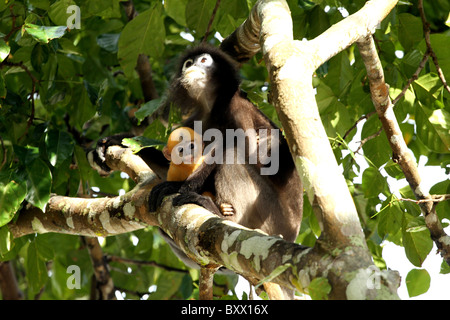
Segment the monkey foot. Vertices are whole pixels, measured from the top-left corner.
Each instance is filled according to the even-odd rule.
[[[232,205],[227,203],[223,203],[221,204],[220,205],[220,212],[225,216],[231,216],[235,214],[234,209]]]

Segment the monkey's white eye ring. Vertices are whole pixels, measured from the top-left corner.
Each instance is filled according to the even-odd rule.
[[[193,64],[193,60],[191,59],[187,59],[184,63],[182,69],[183,71],[192,66]]]
[[[213,60],[211,56],[208,54],[204,54],[200,56],[199,57],[197,60],[197,64],[206,66],[207,67],[211,66],[213,64]]]

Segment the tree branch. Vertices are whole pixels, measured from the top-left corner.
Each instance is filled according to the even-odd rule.
[[[229,38],[224,40],[222,47],[239,61],[247,60],[261,47],[272,84],[272,99],[285,133],[293,158],[322,231],[317,247],[312,250],[321,250],[329,254],[334,249],[346,251],[350,248],[358,251],[358,258],[353,261],[346,260],[345,270],[353,274],[365,274],[364,268],[374,267],[362,233],[356,209],[344,177],[340,172],[320,117],[311,80],[314,70],[330,58],[359,39],[371,34],[378,25],[396,4],[397,0],[369,0],[362,9],[333,26],[317,38],[310,41],[293,41],[292,22],[288,5],[285,1],[266,0],[256,2],[249,17]],[[331,296],[338,296],[338,291],[344,299],[352,297],[349,292],[342,293],[352,287],[343,280],[340,285],[329,273],[326,278],[333,283]],[[358,261],[358,266],[353,264]]]
[[[15,237],[30,233],[58,232],[98,236],[111,235],[128,232],[152,225],[162,228],[188,256],[202,266],[222,265],[246,277],[261,280],[266,279],[284,286],[307,292],[312,280],[319,277],[326,278],[332,289],[329,295],[330,299],[352,299],[397,298],[398,274],[391,271],[379,271],[374,265],[366,245],[354,204],[344,178],[340,172],[320,118],[311,81],[314,68],[323,56],[316,60],[312,53],[326,50],[330,44],[322,41],[310,42],[294,41],[292,35],[292,21],[287,3],[281,0],[257,1],[249,17],[236,34],[245,38],[229,46],[244,57],[262,48],[273,86],[273,100],[283,126],[293,157],[323,232],[313,248],[308,248],[223,220],[195,204],[172,208],[171,196],[167,198],[157,212],[149,214],[148,205],[149,193],[156,180],[152,174],[145,180],[136,175],[139,184],[131,191],[120,197],[100,199],[89,199],[52,196],[44,213],[37,209],[24,211],[17,221],[8,226]],[[367,19],[380,22],[383,17],[372,14],[387,14],[387,9],[394,1],[371,0],[369,7],[379,5],[386,9],[373,10]],[[380,279],[379,288],[369,283],[373,278]],[[363,33],[358,35],[358,39],[368,34],[371,30],[364,29]],[[338,48],[332,48],[329,52],[337,52]]]
[[[106,260],[101,247],[99,243],[98,238],[92,237],[84,237],[83,240],[87,246],[94,270],[95,279],[98,296],[97,299],[100,300],[115,300],[114,288],[114,284],[109,271],[109,267]]]
[[[278,237],[270,236],[260,231],[246,228],[232,222],[224,220],[198,206],[190,204],[175,208],[171,204],[171,197],[167,197],[156,214],[161,227],[189,257],[203,266],[214,265],[221,265],[245,277],[260,280],[270,278],[270,282],[289,288],[296,288],[301,292],[308,292],[308,286],[313,279],[320,277],[327,278],[333,289],[330,295],[330,299],[347,299],[351,298],[366,299],[372,299],[381,294],[388,293],[384,298],[394,298],[399,279],[397,274],[390,271],[379,271],[373,266],[367,267],[367,261],[360,258],[365,256],[363,247],[359,246],[343,254],[326,254],[329,249],[326,244],[319,239],[315,248],[308,248],[294,243],[288,242]],[[386,291],[371,287],[367,284],[371,277],[375,276],[374,269]],[[354,272],[360,276],[355,278],[342,276],[343,265],[349,265],[351,260]],[[358,291],[352,292],[354,286],[358,286]]]
[[[435,65],[438,75],[443,84],[444,88],[450,93],[450,88],[446,80],[441,68],[440,68],[437,57],[431,46],[430,35],[431,31],[430,30],[430,26],[426,18],[423,6],[423,0],[418,0],[418,7],[422,21],[424,34],[425,36],[425,41],[427,48],[427,52],[432,58],[433,62]]]
[[[384,18],[388,15],[398,2],[398,0],[372,0],[367,2],[360,10],[337,23],[332,26],[323,33],[311,41],[314,48],[315,63],[314,68],[317,68],[332,57],[360,39],[372,34]],[[347,30],[344,36],[342,30]]]
[[[366,67],[370,84],[370,88],[373,102],[392,150],[393,150],[393,161],[399,164],[417,200],[425,200],[418,203],[425,218],[426,225],[430,231],[431,236],[442,256],[450,266],[450,237],[446,234],[436,213],[434,205],[432,199],[429,193],[425,191],[421,183],[421,178],[412,154],[410,150],[408,149],[395,116],[389,94],[389,86],[385,83],[383,69],[372,37],[369,36],[358,42],[360,53]]]
[[[152,71],[148,56],[144,54],[139,54],[137,61],[136,70],[139,76],[140,81],[143,94],[146,102],[158,98],[159,96],[154,83],[152,75]],[[135,8],[132,0],[121,2],[122,6],[129,21],[135,18],[138,14]]]

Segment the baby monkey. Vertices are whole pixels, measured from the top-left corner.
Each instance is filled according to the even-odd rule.
[[[169,136],[167,144],[163,149],[163,153],[166,159],[170,161],[170,165],[167,175],[167,181],[184,181],[205,161],[205,157],[203,155],[203,148],[204,146],[200,135],[192,129],[188,127],[179,127],[172,132]],[[232,205],[227,203],[222,203],[218,206],[222,216],[230,216],[234,214],[234,209]],[[213,202],[217,205],[215,197],[210,191],[204,191],[201,195],[210,197]]]

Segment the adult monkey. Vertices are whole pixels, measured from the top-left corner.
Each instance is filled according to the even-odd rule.
[[[257,163],[250,163],[248,150],[247,150],[244,164],[232,164],[204,163],[189,176],[185,182],[165,182],[153,188],[150,199],[150,209],[155,211],[165,196],[175,193],[181,193],[172,201],[175,206],[187,203],[196,203],[219,215],[249,228],[260,229],[271,235],[281,235],[286,241],[294,241],[298,234],[302,217],[302,185],[287,144],[278,128],[249,101],[244,96],[240,90],[240,79],[236,62],[223,52],[211,46],[201,45],[186,52],[181,58],[177,73],[172,83],[166,105],[175,105],[193,112],[186,124],[192,126],[192,120],[202,120],[204,131],[211,128],[220,130],[222,137],[226,136],[226,129],[241,129],[245,132],[252,130],[258,131],[262,129],[278,131],[276,144],[279,148],[270,151],[279,157],[279,169],[272,175],[261,175],[261,170],[265,165],[264,159],[258,159]],[[203,192],[211,192],[215,197],[217,207],[222,203],[230,204],[234,209],[234,215],[223,216],[218,209],[208,198],[202,195]],[[217,149],[211,148],[212,152],[205,157],[212,156]],[[221,150],[226,150],[227,145],[223,145]]]
[[[294,241],[297,236],[302,218],[303,188],[287,144],[281,133],[278,133],[277,150],[269,150],[279,157],[279,170],[271,175],[261,175],[261,169],[265,167],[265,162],[260,160],[256,163],[250,164],[247,151],[244,164],[232,164],[204,163],[184,182],[168,181],[156,186],[152,191],[150,199],[150,209],[155,211],[165,196],[175,193],[181,193],[173,201],[174,206],[189,203],[197,203],[225,219],[233,221],[249,228],[259,229],[271,235],[281,235],[286,241]],[[280,130],[250,102],[244,96],[239,87],[240,79],[237,63],[225,53],[211,46],[203,45],[187,51],[182,57],[164,106],[176,105],[189,116],[183,125],[193,127],[194,120],[202,120],[202,130],[217,129],[225,136],[226,129],[240,129],[244,131],[265,129],[270,130]],[[169,165],[162,153],[152,148],[145,148],[139,154],[160,177],[164,177]],[[96,152],[90,154],[92,164],[108,172],[108,168],[104,162],[104,154],[109,145],[119,144],[123,136],[118,135],[98,141]],[[188,266],[199,267],[183,253],[168,236],[163,234],[172,249]],[[233,209],[233,215],[222,215],[219,208],[220,204],[230,204]],[[213,193],[216,205],[209,198],[201,194],[205,192]],[[265,285],[266,291],[270,285]]]

